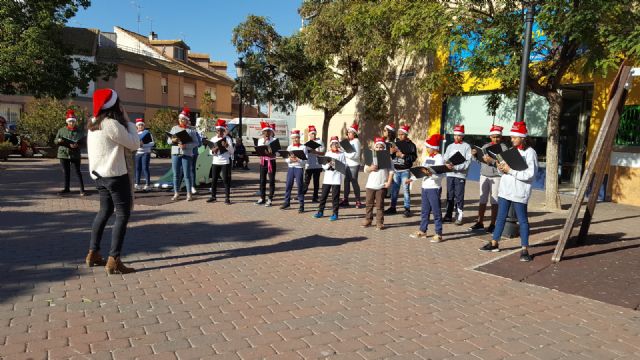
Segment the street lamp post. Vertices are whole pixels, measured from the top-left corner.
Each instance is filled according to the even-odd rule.
[[[239,129],[238,134],[242,139],[242,128],[243,106],[243,88],[242,79],[244,74],[245,62],[243,61],[243,57],[239,57],[239,60],[235,63],[236,71],[239,82]]]

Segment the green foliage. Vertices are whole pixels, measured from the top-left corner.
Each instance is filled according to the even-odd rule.
[[[171,147],[166,142],[167,135],[164,133],[170,131],[173,126],[177,124],[178,113],[175,111],[167,108],[157,110],[147,125],[147,127],[151,132],[155,142],[155,147],[161,149]]]
[[[562,78],[570,69],[585,73],[596,71],[606,72],[612,69],[616,70],[623,58],[640,59],[640,42],[638,38],[640,31],[640,3],[636,0],[609,1],[605,0],[570,1],[564,0],[535,1],[535,23],[539,29],[534,34],[531,56],[535,61],[531,64],[528,85],[529,89],[541,96],[547,97],[548,92],[557,90],[560,86]],[[478,78],[498,78],[505,89],[514,89],[518,86],[524,30],[524,4],[519,1],[495,0],[479,1],[464,0],[455,2],[458,6],[451,12],[459,21],[455,28],[456,42],[453,47],[453,52],[468,51],[471,55],[459,62]]]
[[[76,14],[80,7],[85,8],[90,5],[90,0],[50,0],[28,1],[0,0],[0,93],[9,94],[28,94],[38,97],[46,97],[65,98],[72,94],[75,88],[86,91],[90,81],[100,77],[107,79],[115,74],[115,66],[96,64],[78,58],[72,59],[72,50],[64,44],[62,34],[65,23]]]
[[[211,119],[216,117],[215,110],[215,101],[212,96],[212,95],[209,91],[205,91],[201,100],[200,107],[200,116],[207,119]]]
[[[54,141],[58,129],[66,125],[65,118],[67,109],[74,109],[78,122],[78,128],[84,129],[86,115],[83,109],[73,105],[67,104],[59,100],[51,98],[34,99],[34,100],[27,104],[25,112],[17,124],[19,133],[24,134],[28,134],[33,144],[37,146],[55,146]]]

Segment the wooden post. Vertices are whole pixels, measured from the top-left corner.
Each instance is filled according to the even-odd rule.
[[[588,187],[591,182],[591,191],[587,208],[581,224],[580,237],[585,238],[596,206],[599,191],[605,176],[607,167],[609,166],[611,149],[618,129],[620,113],[626,99],[627,91],[624,85],[630,80],[631,68],[623,63],[620,68],[611,88],[610,97],[606,113],[588,163],[587,168],[583,176],[575,198],[552,257],[552,261],[558,263],[561,259],[568,240],[575,225]]]

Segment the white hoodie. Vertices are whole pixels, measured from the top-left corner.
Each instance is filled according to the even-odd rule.
[[[357,138],[353,138],[355,139],[349,141],[352,146],[355,150],[355,152],[351,153],[344,153],[346,160],[346,165],[350,167],[355,166],[359,166],[360,164],[361,145],[359,139]]]
[[[533,148],[530,147],[525,150],[518,150],[520,154],[526,161],[528,168],[523,171],[517,171],[512,169],[507,173],[502,175],[500,182],[498,196],[508,200],[524,204],[528,203],[531,193],[531,189],[532,183],[538,170],[537,154]]]

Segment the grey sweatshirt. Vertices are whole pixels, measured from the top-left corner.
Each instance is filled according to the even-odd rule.
[[[193,149],[198,146],[199,138],[197,132],[194,127],[189,127],[186,129],[181,128],[180,126],[176,125],[171,129],[170,133],[175,134],[185,129],[190,136],[191,136],[192,140],[190,143],[186,144],[185,148],[183,149],[176,145],[173,145],[171,141],[171,138],[167,138],[167,143],[172,145],[171,149],[171,155],[180,155],[193,156]]]
[[[459,152],[465,157],[466,161],[459,165],[454,166],[453,171],[445,173],[447,177],[453,177],[465,179],[470,165],[472,156],[471,153],[471,148],[469,144],[463,141],[462,143],[458,144],[452,143],[447,146],[444,156],[445,162],[452,156],[457,152]]]
[[[497,168],[495,163],[491,165],[486,164],[485,162],[481,161],[482,154],[478,153],[476,157],[473,160],[480,162],[481,166],[481,175],[488,177],[500,177],[502,174]],[[503,151],[508,149],[504,143],[499,143]],[[488,143],[484,145],[483,144],[482,149],[484,150],[493,144]]]

